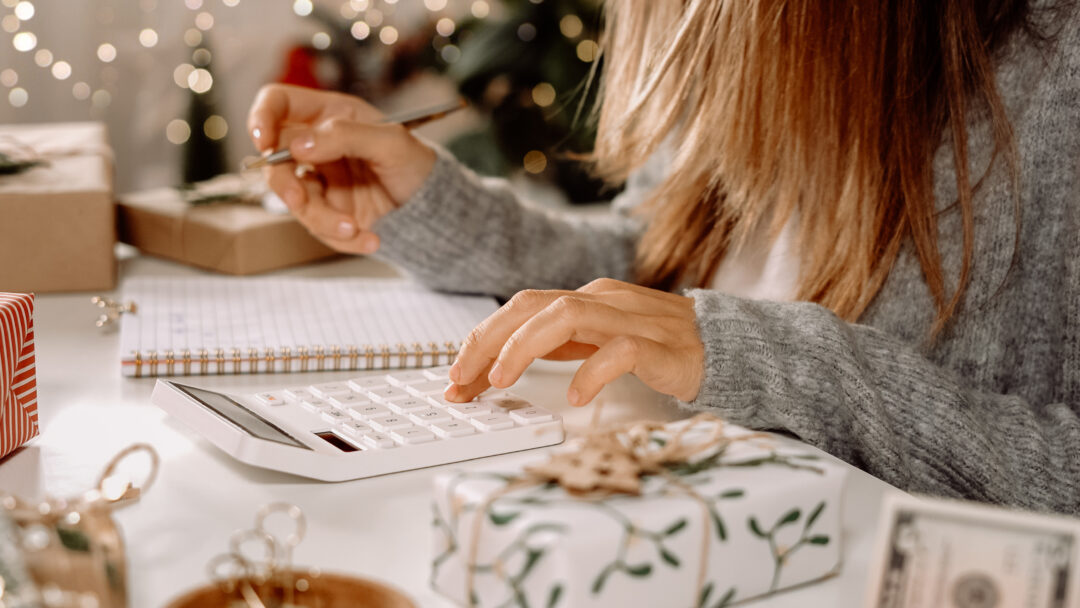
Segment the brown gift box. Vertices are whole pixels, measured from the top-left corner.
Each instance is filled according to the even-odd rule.
[[[335,255],[334,251],[321,243],[290,215],[271,212],[259,206],[240,202],[218,202],[194,206],[187,201],[183,192],[173,188],[161,188],[122,196],[118,204],[120,240],[133,245],[146,253],[233,275],[247,275],[305,263]],[[251,186],[238,176],[225,176],[214,180],[218,191],[231,182],[246,198]]]
[[[106,290],[113,288],[116,280],[115,244],[115,214],[112,192],[112,153],[107,143],[105,126],[101,123],[58,123],[34,125],[0,125],[0,150],[10,153],[22,152],[43,159],[46,163],[19,174],[0,176],[0,290],[30,292]]]

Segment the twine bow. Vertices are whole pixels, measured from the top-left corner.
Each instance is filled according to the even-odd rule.
[[[50,160],[76,156],[93,155],[99,155],[103,157],[112,165],[114,158],[113,152],[107,145],[100,143],[60,145],[33,145],[12,135],[2,134],[0,138],[0,175],[7,174],[15,174],[35,167],[48,165]]]
[[[0,136],[0,175],[16,174],[47,163],[31,146],[29,146],[12,137],[6,136]]]
[[[699,594],[705,586],[709,553],[709,505],[705,497],[670,472],[671,466],[690,463],[707,452],[722,453],[732,442],[764,437],[756,433],[733,438],[725,437],[723,420],[711,414],[701,413],[689,419],[658,443],[655,438],[657,432],[668,431],[666,424],[658,421],[643,421],[626,424],[607,430],[586,431],[579,439],[573,449],[555,454],[546,462],[525,467],[524,473],[487,497],[477,508],[466,565],[466,597],[471,605],[475,605],[475,576],[480,535],[483,522],[482,514],[498,499],[514,491],[554,482],[576,498],[587,501],[602,501],[616,494],[640,495],[643,477],[650,475],[661,475],[702,507],[704,524],[701,542],[701,554],[696,587]],[[710,427],[708,436],[687,442],[688,434],[706,425]],[[599,404],[592,420],[598,419]]]
[[[542,482],[556,482],[570,493],[576,496],[598,493],[604,497],[617,493],[639,495],[643,476],[660,474],[666,471],[667,466],[689,462],[696,456],[705,452],[726,447],[723,430],[723,421],[709,414],[699,414],[688,421],[660,445],[652,439],[655,432],[666,430],[664,423],[653,421],[636,422],[605,431],[595,431],[585,434],[576,450],[555,454],[545,463],[526,467],[526,474]],[[705,440],[688,443],[683,441],[685,433],[702,423],[711,423],[713,429]]]

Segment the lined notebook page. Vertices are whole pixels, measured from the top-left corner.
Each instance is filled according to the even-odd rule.
[[[124,283],[124,299],[136,303],[137,312],[121,316],[121,349],[124,375],[171,375],[400,367],[445,363],[474,326],[498,308],[493,298],[438,293],[401,279],[342,278],[338,279],[194,277],[137,277]]]

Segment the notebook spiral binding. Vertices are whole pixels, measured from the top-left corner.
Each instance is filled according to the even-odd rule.
[[[134,377],[240,374],[245,373],[276,373],[322,371],[362,371],[384,369],[418,368],[453,363],[460,346],[450,340],[439,346],[436,342],[404,344],[406,343],[354,346],[306,346],[257,349],[223,348],[191,350],[134,351],[131,358]]]

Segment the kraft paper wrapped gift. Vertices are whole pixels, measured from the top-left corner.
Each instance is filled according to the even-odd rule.
[[[33,294],[0,293],[0,459],[38,435],[38,418],[33,319]]]
[[[0,149],[38,158],[46,162],[22,173],[0,176],[0,290],[35,292],[105,290],[113,288],[116,280],[115,241],[115,216],[112,179],[112,153],[107,143],[105,126],[100,123],[58,123],[34,125],[0,125]]]
[[[201,184],[198,196],[206,200],[221,200],[206,204],[191,204],[192,193],[174,188],[162,188],[125,195],[119,200],[120,240],[133,245],[145,253],[232,275],[247,275],[307,263],[337,254],[321,243],[290,215],[271,212],[250,201],[257,186],[240,176],[229,174]]]
[[[529,476],[537,464],[551,469],[546,456],[527,455],[518,468],[482,469],[441,475],[435,479],[434,546],[431,584],[443,595],[463,606],[540,606],[551,607],[626,606],[719,607],[836,574],[841,564],[841,496],[846,470],[793,441],[724,424],[720,446],[641,478],[640,495],[592,493],[584,495],[564,489],[565,475],[560,483]],[[722,422],[695,422],[683,441],[700,441]],[[619,458],[592,458],[593,472],[604,475],[619,468]],[[658,446],[670,440],[677,426],[649,433],[648,441]],[[583,452],[575,452],[569,461],[591,461]]]

